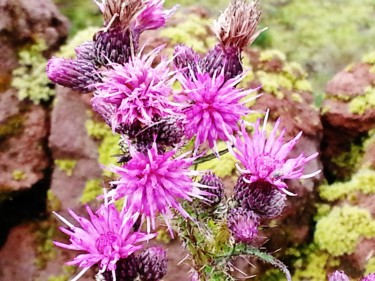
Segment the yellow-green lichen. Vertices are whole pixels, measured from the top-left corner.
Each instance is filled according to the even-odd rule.
[[[86,131],[90,137],[95,138],[93,139],[101,140],[110,133],[110,129],[109,129],[108,125],[103,122],[96,122],[90,119],[86,121],[85,124]]]
[[[24,49],[19,52],[19,67],[13,71],[13,75],[12,86],[18,90],[18,96],[20,100],[28,99],[37,105],[43,101],[49,101],[53,97],[55,93],[47,76],[45,71],[47,63],[47,59],[43,56],[43,52],[48,48],[43,40],[37,40],[35,44],[29,47]]]
[[[0,125],[0,140],[3,138],[5,138],[12,135],[15,135],[21,132],[23,128],[23,123],[24,119],[22,115],[21,114],[17,114],[9,117],[1,124]]]
[[[62,205],[60,200],[58,198],[53,192],[52,190],[48,190],[47,195],[47,207],[49,212],[58,211],[60,210]]]
[[[56,233],[56,227],[52,220],[45,220],[47,221],[38,222],[35,226],[35,231],[36,253],[37,258],[34,261],[37,268],[44,268],[49,261],[55,258],[57,253],[54,245],[53,244],[53,240]]]
[[[211,20],[202,18],[197,15],[192,14],[187,16],[185,15],[178,14],[175,16],[179,19],[183,19],[183,21],[175,26],[165,28],[160,32],[160,36],[170,38],[172,45],[179,44],[188,44],[188,46],[194,48],[195,51],[200,52],[205,52],[215,44],[216,40],[212,34],[210,37],[210,31]]]
[[[271,50],[266,50],[261,52],[259,57],[259,61],[262,62],[266,62],[274,60],[272,59],[277,59],[283,61],[281,62],[285,62],[286,60],[286,55],[282,52],[278,50],[274,49],[269,49]]]
[[[236,163],[236,159],[231,153],[227,153],[221,156],[220,155],[220,159],[215,158],[215,159],[203,163],[198,165],[198,170],[210,170],[214,172],[217,176],[221,177],[232,176],[236,169],[235,165]],[[218,150],[220,151],[226,149],[226,144],[222,142],[218,142]]]
[[[346,198],[354,193],[359,192],[366,194],[375,194],[375,170],[367,169],[362,169],[355,173],[349,181],[343,182],[337,182],[330,185],[326,184],[320,187],[320,196],[324,199],[331,202],[337,200]]]
[[[16,181],[21,181],[25,179],[27,175],[26,175],[24,171],[20,170],[14,170],[12,173],[12,178]]]
[[[368,260],[366,265],[365,274],[375,273],[375,256],[372,257]]]
[[[372,52],[371,52],[367,54],[363,55],[362,60],[363,63],[371,64],[375,64],[375,51],[374,51]]]
[[[297,80],[294,85],[295,89],[302,91],[306,91],[311,92],[313,89],[311,84],[308,80],[304,79],[302,80]]]
[[[374,109],[375,109],[375,88],[370,87],[366,87],[363,94],[352,99],[349,104],[349,111],[354,114],[360,114],[358,115],[364,114],[367,110]]]
[[[72,176],[73,172],[74,169],[77,163],[77,161],[76,160],[68,159],[55,159],[54,162],[57,167],[62,171],[66,173],[67,176]]]
[[[94,200],[100,195],[104,192],[103,191],[101,185],[101,179],[91,179],[86,182],[84,189],[80,198],[80,202],[84,204]]]
[[[284,98],[283,89],[288,90],[292,90],[293,86],[293,84],[291,81],[281,74],[272,73],[268,73],[264,71],[257,71],[256,74],[262,86],[262,90],[268,93],[275,95],[278,99],[282,99]]]
[[[346,178],[352,174],[359,169],[359,165],[361,164],[362,156],[363,158],[364,149],[362,144],[356,144],[352,143],[348,151],[345,151],[340,154],[339,155],[332,158],[332,162],[337,165],[337,166],[340,170],[338,171],[342,174],[347,174]]]
[[[370,213],[365,209],[353,206],[345,205],[345,206],[333,208],[331,212],[326,216],[322,218],[317,222],[316,229],[314,236],[314,240],[322,250],[325,250],[333,256],[339,256],[345,254],[352,254],[360,238],[370,238],[375,237],[375,220],[373,220]]]
[[[71,58],[75,58],[75,53],[74,49],[81,44],[87,41],[91,41],[93,37],[94,34],[98,31],[98,27],[89,27],[85,29],[78,32],[74,37],[69,40],[69,42],[61,47],[58,54],[57,55],[58,57]]]

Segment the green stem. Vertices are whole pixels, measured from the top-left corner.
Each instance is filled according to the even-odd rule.
[[[213,153],[210,154],[197,159],[192,163],[196,165],[197,165],[211,160],[217,158],[217,155]],[[225,149],[218,152],[218,153],[220,156],[225,154],[229,152],[229,150],[227,149]]]

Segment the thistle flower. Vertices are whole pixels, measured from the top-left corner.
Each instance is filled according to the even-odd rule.
[[[116,200],[121,198],[125,198],[124,208],[135,213],[140,212],[147,221],[147,227],[149,232],[151,227],[155,230],[155,218],[160,212],[173,236],[170,221],[171,213],[170,209],[175,208],[184,218],[189,218],[189,215],[182,207],[179,200],[185,200],[192,201],[192,197],[203,199],[203,197],[209,193],[199,189],[200,184],[193,182],[190,176],[199,175],[199,172],[193,171],[189,169],[192,165],[195,158],[185,158],[186,154],[173,158],[177,150],[173,150],[160,154],[159,153],[155,142],[150,150],[145,153],[130,150],[132,159],[121,167],[113,167],[111,170],[119,176],[118,180],[111,182],[118,187],[110,191],[108,195]]]
[[[249,183],[259,182],[271,184],[287,194],[295,195],[287,191],[288,187],[284,181],[288,179],[299,179],[310,178],[320,173],[320,170],[303,176],[303,172],[305,164],[318,156],[318,152],[306,157],[302,153],[296,158],[287,159],[288,155],[297,143],[302,134],[302,131],[293,139],[286,143],[282,140],[286,131],[284,129],[276,139],[276,133],[280,123],[280,119],[277,120],[273,129],[268,139],[267,139],[265,130],[266,118],[262,129],[259,128],[260,124],[259,120],[255,123],[253,135],[250,137],[244,125],[242,125],[242,137],[238,136],[235,140],[234,144],[235,150],[234,154],[244,167],[244,170],[238,167],[241,173],[246,176],[243,180]]]
[[[217,204],[221,201],[224,194],[224,185],[222,180],[212,172],[210,171],[206,173],[205,173],[200,180],[201,181],[198,182],[204,186],[214,187],[210,189],[204,188],[202,188],[202,189],[212,194],[208,196],[207,195],[208,202],[204,203],[210,206],[213,206]]]
[[[174,53],[174,57],[173,61],[174,65],[180,72],[182,74],[187,78],[188,78],[192,75],[198,71],[197,66],[198,65],[200,60],[199,56],[193,49],[181,44],[182,45],[179,45],[175,46]]]
[[[262,217],[270,219],[276,217],[281,214],[286,204],[286,195],[277,188],[267,182],[256,181],[256,182],[249,183],[245,181],[246,176],[242,175],[238,179],[234,189],[235,198],[239,205],[245,209],[253,211]]]
[[[167,271],[167,258],[166,251],[160,247],[156,246],[147,249],[140,254],[139,259],[139,265],[138,270],[140,277],[142,281],[157,281],[164,277]]]
[[[186,106],[182,111],[185,117],[185,136],[189,139],[196,137],[195,142],[195,149],[207,142],[210,148],[216,147],[216,140],[231,141],[234,133],[238,131],[238,123],[242,117],[250,111],[244,104],[250,100],[242,101],[240,100],[245,97],[255,90],[248,90],[236,89],[235,86],[243,79],[244,75],[226,81],[223,73],[218,74],[211,78],[209,74],[198,71],[190,80],[181,74],[178,78],[183,88],[183,93],[176,97],[177,100],[186,104]]]
[[[361,281],[375,281],[375,273],[372,273],[364,277]]]
[[[329,281],[350,281],[349,277],[342,271],[336,270],[334,273],[329,276]]]
[[[259,216],[253,212],[249,210],[242,208],[234,208],[236,209],[231,209],[228,215],[227,220],[228,228],[236,241],[237,242],[251,243],[257,237],[258,233],[258,229],[260,222]]]
[[[80,59],[92,62],[92,63],[96,63],[96,59],[94,51],[94,42],[92,41],[86,41],[75,48],[75,51],[77,59]]]
[[[126,258],[143,247],[140,243],[154,238],[157,234],[147,234],[139,232],[132,232],[132,228],[137,218],[138,214],[134,215],[127,213],[119,213],[114,205],[103,206],[94,214],[89,206],[85,206],[90,218],[89,220],[76,214],[71,210],[69,210],[70,215],[81,225],[77,227],[55,212],[56,216],[70,228],[59,228],[64,233],[70,236],[70,240],[71,244],[66,244],[54,241],[54,245],[67,249],[80,251],[86,253],[81,253],[71,261],[66,264],[71,265],[76,265],[83,269],[79,275],[71,281],[78,280],[92,265],[99,264],[101,273],[108,270],[115,274],[116,264],[120,259]]]
[[[224,49],[230,47],[234,47],[241,51],[245,47],[253,42],[259,35],[262,31],[256,31],[259,21],[261,13],[258,0],[253,0],[249,3],[245,0],[232,0],[228,8],[221,14],[219,18],[214,24],[214,31]]]
[[[47,75],[50,80],[55,83],[82,93],[92,92],[94,89],[94,84],[100,82],[101,78],[97,71],[96,66],[91,62],[86,60],[80,59],[73,60],[73,59],[53,58],[48,61],[46,68]]]
[[[116,264],[115,274],[116,278],[116,281],[133,281],[138,275],[138,258],[134,255],[136,254],[131,254],[131,255],[124,259],[120,259]],[[104,273],[99,272],[96,276],[96,281],[113,281],[113,277],[112,272],[107,270],[108,271],[102,272]]]
[[[144,125],[148,125],[153,123],[153,118],[157,116],[162,117],[175,114],[173,110],[173,104],[169,99],[171,92],[172,74],[169,70],[167,61],[163,60],[156,66],[152,66],[155,58],[161,49],[160,47],[149,54],[144,56],[138,56],[124,65],[113,64],[111,69],[105,70],[101,73],[103,76],[103,82],[95,84],[97,90],[92,100],[93,106],[98,107],[105,103],[113,105],[115,111],[110,122],[113,130],[122,125],[130,125],[136,122],[139,122]]]

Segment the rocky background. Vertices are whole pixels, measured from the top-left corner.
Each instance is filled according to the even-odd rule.
[[[320,35],[331,31],[324,22],[319,26],[319,35],[303,29],[303,10],[299,5],[312,9],[311,18],[315,19],[317,11],[321,6],[309,6],[303,1],[290,1],[282,6],[277,0],[263,2],[265,11],[264,22],[271,25],[270,32],[260,38],[255,47],[247,50],[244,56],[244,64],[251,70],[241,86],[254,87],[261,85],[263,96],[250,106],[253,110],[270,108],[272,121],[282,116],[282,123],[291,137],[301,130],[305,133],[294,153],[320,151],[321,158],[309,164],[305,172],[323,169],[321,176],[311,180],[290,182],[291,190],[299,195],[289,199],[286,211],[263,232],[266,238],[258,242],[287,264],[293,273],[293,280],[323,281],[327,273],[337,268],[343,269],[354,278],[375,270],[375,52],[366,49],[366,42],[362,42],[364,55],[349,48],[344,38],[332,36],[332,44],[326,46],[327,41]],[[95,198],[101,191],[102,178],[107,175],[100,166],[115,163],[115,158],[110,156],[118,153],[117,140],[90,109],[90,95],[81,95],[51,84],[44,73],[47,59],[53,55],[68,57],[74,55],[73,48],[80,42],[91,39],[93,33],[100,24],[95,6],[83,9],[88,13],[83,22],[79,7],[84,1],[70,2],[77,5],[73,10],[64,1],[56,2],[69,18],[72,24],[50,0],[0,0],[0,270],[0,281],[65,281],[75,274],[75,269],[62,264],[71,258],[71,253],[53,247],[52,240],[67,239],[57,231],[58,222],[50,215],[53,210],[65,214],[68,208],[80,211],[83,204],[95,204]],[[204,52],[216,42],[210,30],[212,11],[196,6],[177,13],[166,28],[159,32],[146,34],[144,39],[156,46],[167,42],[166,53],[171,53],[174,44],[187,42],[198,51]],[[189,262],[179,263],[186,255],[178,240],[170,240],[162,228],[157,241],[169,249],[169,271],[165,280],[188,280]],[[237,177],[232,157],[225,155],[225,165],[218,166],[216,160],[200,165],[201,169],[211,168],[220,176],[226,178],[228,196]],[[238,266],[249,274],[257,274],[256,280],[285,280],[278,272],[252,259],[255,269],[239,261]],[[352,8],[362,20],[358,30],[367,34],[373,32],[366,24],[368,11],[375,7],[353,4]],[[343,58],[325,68],[327,62],[325,56],[335,49],[336,44],[341,44]],[[349,33],[357,21],[353,20],[343,28]],[[294,31],[286,31],[293,17],[301,20],[293,21]],[[303,34],[307,39],[299,45],[300,51],[294,49]],[[319,54],[313,52],[322,44],[327,49]],[[322,83],[320,69],[324,69],[326,83]],[[267,48],[275,46],[276,42],[284,52]],[[341,27],[340,22],[333,17],[331,24]],[[259,115],[250,115],[248,121],[254,121]],[[315,38],[316,46],[305,43]],[[81,280],[92,280],[89,273]],[[288,38],[292,41],[281,43],[281,38]],[[325,7],[328,11],[335,8],[330,4]],[[351,46],[358,44],[351,36]],[[290,62],[290,58],[298,60],[301,64]],[[348,6],[341,8],[345,14]]]

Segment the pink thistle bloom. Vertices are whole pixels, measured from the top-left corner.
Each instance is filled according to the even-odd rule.
[[[193,197],[202,199],[211,193],[199,189],[199,187],[207,187],[192,180],[191,176],[201,175],[201,172],[195,171],[189,169],[192,165],[195,158],[186,158],[186,153],[174,158],[176,149],[163,153],[159,153],[155,142],[152,147],[145,153],[131,151],[132,159],[121,167],[116,166],[112,168],[113,172],[120,176],[119,180],[111,182],[117,187],[107,194],[116,200],[125,197],[124,208],[132,212],[139,212],[147,222],[148,231],[155,228],[155,217],[160,213],[163,217],[173,237],[170,224],[170,219],[172,215],[170,209],[175,208],[184,218],[190,218],[189,214],[184,210],[179,201],[184,200],[192,201]]]
[[[132,124],[137,120],[143,124],[148,125],[153,123],[152,119],[157,116],[162,117],[174,114],[173,108],[174,104],[169,99],[170,95],[172,91],[171,86],[173,82],[173,73],[169,71],[168,62],[163,59],[157,66],[152,66],[156,56],[161,51],[161,46],[149,54],[144,56],[137,56],[124,65],[112,64],[112,69],[105,70],[101,73],[103,76],[103,82],[95,84],[97,90],[92,99],[93,107],[100,107],[104,102],[113,105],[115,109],[111,121],[113,129],[120,125]]]
[[[178,6],[176,6],[169,10],[163,10],[164,0],[149,0],[145,2],[145,7],[135,19],[135,29],[142,33],[145,30],[152,30],[157,29],[164,26],[169,17],[175,12]]]
[[[255,97],[242,102],[242,99],[254,91],[253,89],[245,90],[234,88],[244,78],[244,74],[236,77],[227,81],[223,73],[211,76],[207,73],[203,73],[199,71],[188,77],[185,75],[179,75],[178,79],[183,88],[183,93],[175,98],[186,105],[182,112],[185,116],[185,136],[190,139],[195,136],[195,150],[202,144],[208,142],[210,148],[216,147],[216,140],[229,141],[233,139],[233,134],[239,130],[238,123],[242,117],[251,111],[245,105],[247,101],[257,98]]]
[[[79,216],[69,209],[70,214],[80,225],[80,227],[75,226],[59,214],[55,213],[56,216],[70,228],[59,227],[61,231],[70,236],[70,240],[71,244],[66,244],[54,241],[54,245],[62,248],[85,252],[80,254],[66,265],[75,265],[83,269],[72,281],[78,280],[92,265],[99,264],[101,273],[107,270],[114,272],[116,268],[116,262],[121,259],[129,256],[136,251],[144,247],[139,243],[153,239],[157,234],[149,234],[138,232],[133,232],[132,228],[139,214],[132,215],[123,213],[119,213],[113,204],[109,205],[103,206],[95,213],[91,210],[89,206],[85,206],[90,219]]]
[[[362,279],[360,280],[363,281],[375,281],[375,273],[372,273],[366,276]]]
[[[278,119],[270,135],[267,140],[265,126],[267,117],[261,129],[259,120],[255,123],[253,135],[250,137],[246,130],[244,125],[242,125],[242,137],[235,138],[234,146],[236,150],[234,153],[237,158],[245,168],[243,169],[239,168],[240,172],[245,175],[244,180],[249,183],[260,182],[269,183],[277,187],[282,191],[290,195],[295,195],[287,191],[288,187],[284,181],[288,179],[300,179],[313,177],[321,172],[320,170],[304,176],[303,172],[305,164],[319,155],[315,153],[306,158],[302,153],[296,158],[287,159],[289,154],[297,143],[302,134],[302,131],[293,139],[288,142],[284,143],[283,139],[285,132],[285,128],[276,139],[276,135],[280,123],[280,119]]]
[[[338,270],[337,270],[329,276],[328,280],[331,281],[350,281],[349,277],[342,271]]]

